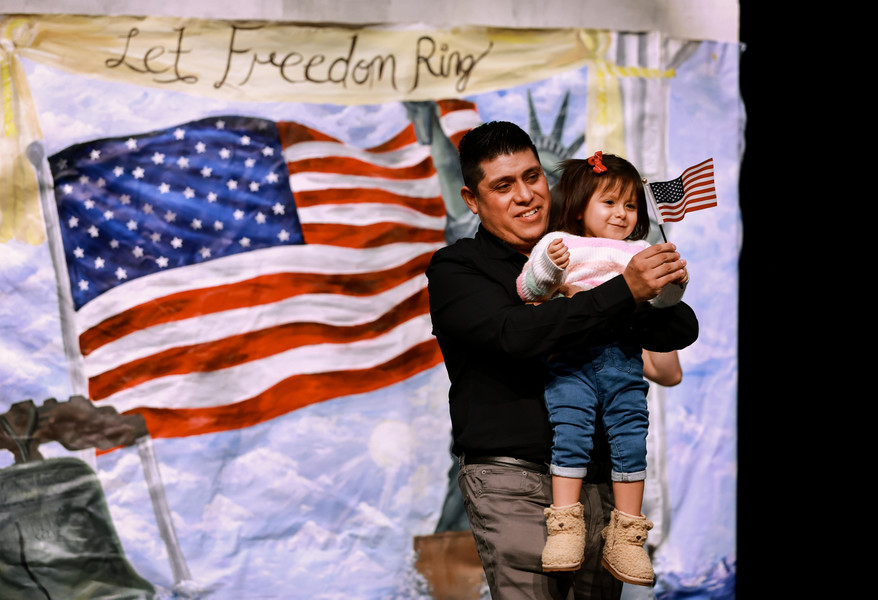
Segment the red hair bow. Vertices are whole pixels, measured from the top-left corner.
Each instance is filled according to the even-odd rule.
[[[593,166],[593,171],[598,174],[602,173],[607,171],[607,167],[604,166],[602,162],[602,151],[596,151],[594,155],[588,159],[587,163]]]

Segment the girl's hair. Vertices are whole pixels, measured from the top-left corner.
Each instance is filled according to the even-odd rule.
[[[637,221],[634,229],[627,239],[632,240],[645,239],[649,231],[649,218],[644,188],[640,175],[634,166],[623,158],[610,154],[603,154],[602,161],[607,170],[599,174],[594,172],[594,166],[585,159],[567,159],[560,164],[562,174],[559,182],[552,190],[552,209],[550,215],[549,231],[562,231],[581,236],[585,235],[582,216],[587,204],[597,189],[605,182],[618,185],[620,194],[625,196],[633,192],[637,202]]]

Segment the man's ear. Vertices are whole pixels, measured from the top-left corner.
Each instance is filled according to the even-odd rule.
[[[478,205],[476,197],[474,193],[467,186],[463,186],[460,191],[461,196],[466,204],[473,214],[478,214]]]

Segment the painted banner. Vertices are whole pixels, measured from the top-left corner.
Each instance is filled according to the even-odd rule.
[[[295,97],[300,101],[360,104],[365,94],[374,102],[444,98],[499,89],[563,72],[602,56],[599,31],[563,29],[508,30],[486,27],[470,27],[441,30],[418,27],[311,26],[269,22],[208,21],[176,18],[43,16],[38,18],[23,15],[7,18],[3,24],[4,32],[21,56],[72,72],[85,72],[106,79],[225,99],[259,101],[288,101]]]
[[[650,395],[651,509],[666,517],[650,536],[658,580],[652,598],[734,598],[735,567],[737,269],[740,221],[737,192],[743,118],[737,86],[738,50],[733,44],[668,40],[657,34],[580,30],[431,29],[424,27],[327,27],[285,23],[28,15],[0,20],[3,117],[0,205],[0,400],[0,478],[7,509],[0,509],[0,541],[16,551],[0,583],[36,597],[60,597],[78,585],[111,597],[235,599],[326,598],[430,599],[435,589],[417,565],[414,539],[433,534],[448,512],[450,426],[447,403],[448,381],[429,321],[424,270],[435,249],[473,232],[478,222],[461,201],[456,146],[465,131],[484,121],[511,120],[531,134],[552,184],[558,161],[599,150],[628,157],[649,181],[668,180],[708,156],[713,157],[718,206],[663,227],[689,263],[687,301],[697,312],[702,331],[696,344],[680,352],[684,382]],[[52,560],[84,554],[75,540],[104,548],[116,575],[85,584]],[[30,503],[36,481],[53,513],[41,516]],[[73,422],[101,430],[73,437],[62,425]],[[54,492],[74,480],[77,500]],[[39,558],[27,540],[39,535],[44,541]]]

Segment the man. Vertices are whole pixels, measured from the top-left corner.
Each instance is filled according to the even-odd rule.
[[[463,239],[436,252],[427,271],[433,331],[439,342],[451,383],[449,394],[454,454],[460,457],[459,485],[493,600],[560,598],[619,599],[622,584],[600,565],[602,531],[613,507],[607,440],[596,440],[595,460],[589,467],[581,495],[588,538],[585,562],[577,572],[542,572],[541,552],[546,539],[545,508],[551,504],[551,479],[548,471],[553,437],[543,398],[546,374],[541,357],[573,346],[625,341],[660,353],[685,347],[697,338],[697,319],[684,302],[668,309],[654,309],[645,302],[668,284],[685,280],[685,263],[670,244],[659,244],[636,254],[623,274],[590,291],[566,290],[568,296],[536,305],[523,304],[517,293],[515,281],[530,251],[546,230],[551,202],[549,190],[535,147],[526,133],[512,123],[490,122],[473,129],[460,141],[460,161],[464,184],[460,195],[482,222],[475,237]]]

